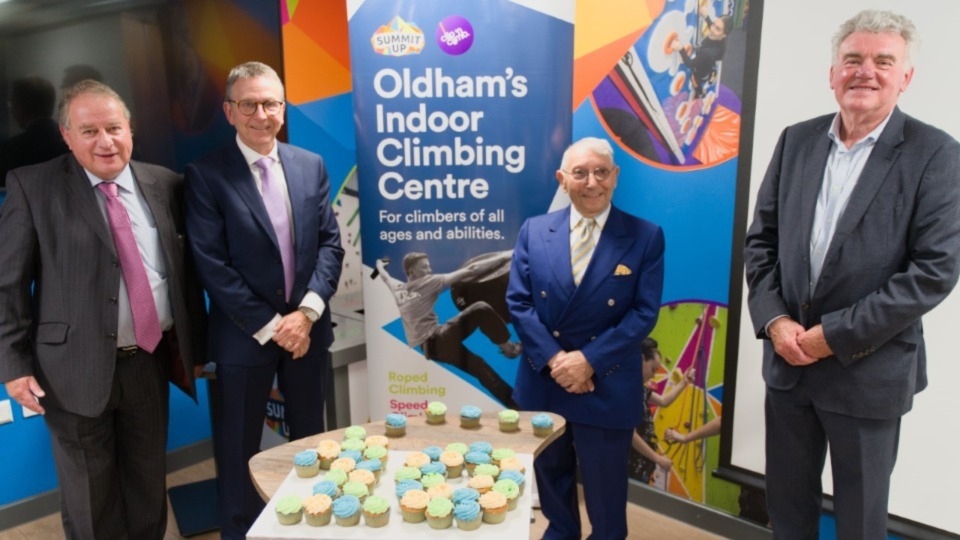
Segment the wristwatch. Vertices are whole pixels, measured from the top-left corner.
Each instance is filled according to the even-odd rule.
[[[308,307],[304,306],[300,306],[297,310],[304,314],[311,323],[315,323],[319,318],[319,314],[314,310]]]

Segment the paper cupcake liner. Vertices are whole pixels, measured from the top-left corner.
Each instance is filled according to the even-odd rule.
[[[328,525],[330,523],[332,516],[332,509],[328,508],[328,510],[324,512],[317,514],[305,513],[305,520],[308,525],[317,527],[322,526]]]
[[[519,430],[519,421],[509,422],[499,421],[499,425],[500,431],[505,432],[514,432]]]
[[[490,524],[499,524],[504,522],[506,518],[507,512],[507,508],[492,510],[483,510],[482,522]]]
[[[410,510],[405,509],[401,508],[402,517],[404,522],[411,523],[419,523],[423,522],[426,518],[425,513],[425,508],[418,511]]]
[[[401,437],[405,436],[406,432],[406,427],[397,427],[387,425],[385,433],[387,437]]]
[[[447,466],[447,478],[452,479],[459,478],[462,474],[464,468],[463,464],[451,467]]]
[[[320,467],[319,462],[315,462],[313,465],[305,466],[295,465],[296,475],[301,478],[310,478],[315,476],[319,474]]]
[[[533,431],[535,436],[540,437],[546,437],[550,435],[554,430],[553,425],[548,427],[534,427]]]
[[[474,429],[480,427],[480,418],[468,418],[460,417],[461,428],[468,429]]]
[[[429,526],[434,529],[446,529],[451,527],[453,523],[453,512],[443,517],[439,517],[427,516],[427,521]]]
[[[482,515],[474,519],[470,520],[463,521],[459,520],[456,521],[457,527],[462,530],[469,531],[475,530],[479,528],[482,522]]]
[[[434,425],[445,424],[445,414],[435,415],[428,413],[426,415],[426,423]]]
[[[367,527],[377,528],[386,526],[389,523],[390,511],[377,514],[372,514],[367,512],[363,512],[364,521]]]
[[[356,526],[360,521],[361,515],[360,511],[354,514],[354,515],[342,518],[338,516],[335,517],[335,521],[337,525],[345,527]]]
[[[281,525],[293,525],[298,523],[301,521],[303,513],[302,509],[294,513],[287,514],[276,511],[278,520]]]

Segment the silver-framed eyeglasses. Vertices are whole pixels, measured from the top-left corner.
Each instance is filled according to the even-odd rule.
[[[284,105],[284,101],[268,100],[259,102],[251,100],[243,100],[239,101],[229,100],[225,101],[236,105],[240,113],[247,116],[251,116],[256,113],[258,107],[262,107],[266,115],[273,116],[279,114],[282,110]]]
[[[563,172],[571,176],[574,181],[579,182],[585,182],[591,174],[597,182],[603,182],[609,178],[616,168],[612,169],[604,167],[598,167],[591,171],[586,169],[576,168],[571,171],[560,170]]]

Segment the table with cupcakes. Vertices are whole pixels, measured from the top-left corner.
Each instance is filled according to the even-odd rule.
[[[251,458],[250,467],[254,483],[268,504],[248,533],[248,539],[285,538],[323,538],[332,539],[377,538],[404,539],[427,533],[431,538],[462,538],[464,534],[496,534],[500,538],[528,539],[531,512],[530,485],[534,457],[562,433],[566,421],[553,413],[521,412],[510,410],[485,411],[467,404],[456,415],[440,402],[430,402],[424,416],[411,417],[391,413],[381,421],[352,426],[298,440],[262,452]]]

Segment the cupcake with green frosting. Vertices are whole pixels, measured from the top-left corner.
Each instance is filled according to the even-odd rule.
[[[398,469],[394,474],[395,482],[399,482],[403,480],[420,480],[422,474],[419,468],[407,466],[403,466]]]
[[[386,499],[378,496],[370,496],[362,503],[362,511],[365,524],[369,527],[377,528],[386,526],[388,524],[390,515],[390,506]]]
[[[366,431],[364,427],[357,425],[353,425],[345,429],[344,434],[344,440],[359,440],[362,442],[366,435]]]
[[[453,504],[451,500],[443,497],[437,497],[430,500],[425,511],[425,516],[430,527],[434,529],[447,529],[452,525],[454,516],[453,513]]]
[[[354,496],[345,494],[333,501],[333,514],[337,525],[345,527],[355,526],[359,523],[361,515],[361,506],[359,500]]]
[[[288,495],[278,499],[275,510],[278,520],[281,525],[294,525],[301,521],[303,513],[303,506],[302,499],[296,495]]]
[[[507,470],[501,470],[498,480],[513,480],[518,485],[519,491],[519,495],[522,496],[524,491],[525,481],[525,475],[521,472],[517,470],[505,469]]]
[[[332,469],[324,475],[324,479],[333,482],[339,489],[346,482],[348,478],[348,474],[345,470],[341,469]]]
[[[426,421],[428,424],[437,425],[445,423],[445,415],[447,411],[446,405],[441,402],[436,401],[428,403],[426,414]]]
[[[346,439],[340,443],[342,451],[353,450],[361,453],[365,450],[366,446],[365,442],[361,439]]]
[[[492,490],[503,494],[507,500],[508,510],[513,510],[517,508],[517,503],[519,499],[519,486],[513,480],[505,479],[503,480],[497,480],[494,484]]]
[[[510,409],[506,409],[499,412],[498,417],[500,430],[503,432],[514,432],[519,430],[519,414],[516,410]]]
[[[361,504],[370,493],[368,486],[362,482],[353,480],[348,480],[342,487],[343,496],[350,495],[356,497]]]
[[[474,475],[488,475],[495,479],[497,479],[500,473],[500,470],[498,466],[491,463],[486,464],[479,464],[475,467],[474,471]]]
[[[446,451],[451,451],[460,453],[461,455],[465,455],[469,451],[469,447],[465,443],[459,442],[455,442],[453,443],[449,443],[445,448]]]
[[[380,446],[372,446],[366,448],[363,452],[363,458],[367,460],[376,460],[380,461],[382,466],[386,467],[388,459],[388,451],[386,447]]]
[[[420,478],[421,485],[422,484],[425,490],[431,487],[445,482],[446,478],[445,474],[433,473],[425,474]]]
[[[499,466],[501,460],[509,458],[513,458],[516,456],[516,452],[510,448],[495,448],[491,453],[491,458],[493,463]]]

